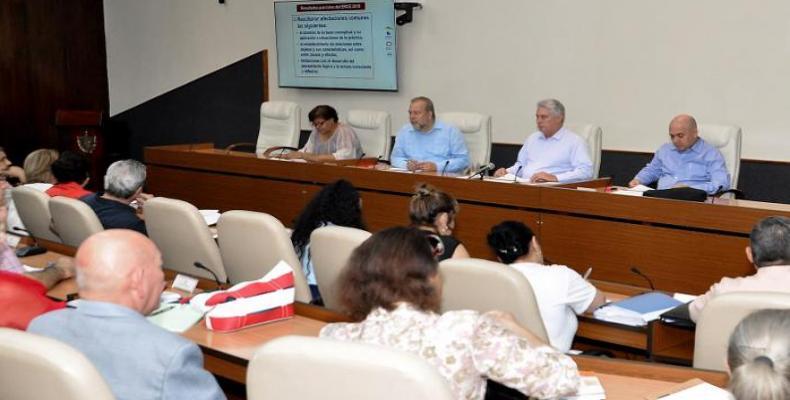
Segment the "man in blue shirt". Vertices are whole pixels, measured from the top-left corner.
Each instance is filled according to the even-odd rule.
[[[633,187],[640,184],[646,185],[658,181],[657,189],[666,189],[676,187],[690,187],[703,190],[712,195],[720,190],[727,190],[730,186],[730,179],[724,158],[718,150],[698,136],[697,123],[691,115],[679,115],[673,118],[669,126],[670,143],[663,144],[655,154],[652,160],[629,182],[629,186]]]
[[[498,177],[509,174],[528,179],[533,183],[550,182],[570,182],[592,179],[592,163],[587,146],[586,141],[573,132],[563,127],[565,116],[565,109],[561,102],[555,99],[546,99],[537,103],[536,122],[538,130],[529,136],[520,150],[515,164],[509,168],[501,168],[495,172],[494,176]]]
[[[469,166],[468,150],[462,134],[457,128],[436,120],[433,102],[428,97],[416,97],[410,102],[409,113],[410,123],[405,125],[399,130],[391,156],[391,166],[398,168],[406,168],[412,171],[427,171],[460,172]]]

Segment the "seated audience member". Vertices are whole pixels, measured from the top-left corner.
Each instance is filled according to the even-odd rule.
[[[91,195],[93,193],[83,188],[89,182],[88,169],[89,167],[87,159],[77,153],[70,151],[64,151],[59,157],[51,166],[51,172],[55,179],[56,183],[45,192],[51,197],[62,196],[78,199],[85,196]]]
[[[717,149],[698,136],[696,119],[689,115],[678,115],[671,120],[669,127],[670,143],[662,145],[655,154],[652,160],[629,182],[629,186],[646,185],[658,181],[657,188],[662,189],[677,187],[689,187],[702,190],[710,194],[714,194],[718,191],[730,189],[730,179],[723,156]]]
[[[506,169],[501,167],[493,175],[498,177],[510,174],[535,182],[570,182],[592,179],[592,162],[590,158],[586,141],[576,134],[563,126],[565,119],[565,109],[562,103],[554,99],[546,99],[537,103],[536,120],[538,131],[533,133],[528,136],[518,154],[516,164]]]
[[[31,152],[25,159],[23,165],[27,185],[36,189],[44,191],[50,187],[55,183],[55,179],[52,173],[51,168],[52,164],[59,158],[59,154],[58,150],[42,148]]]
[[[492,228],[487,238],[488,243],[501,262],[505,263],[525,276],[532,287],[551,344],[560,351],[566,352],[570,349],[578,324],[576,315],[593,311],[605,303],[605,296],[575,271],[563,265],[545,265],[539,243],[530,228],[518,221],[505,221]]]
[[[9,160],[5,151],[1,146],[0,148],[0,178],[7,180],[10,184],[15,185],[26,182],[26,177],[23,169],[17,166],[13,165],[11,161]]]
[[[74,268],[70,258],[62,257],[42,270],[33,272],[25,272],[20,261],[16,257],[12,249],[6,244],[5,227],[6,209],[0,205],[0,311],[0,327],[7,327],[24,330],[32,319],[43,313],[65,307],[65,303],[51,300],[46,295],[47,291],[62,280],[72,277]],[[4,189],[0,188],[0,192]]]
[[[756,273],[750,276],[737,278],[724,278],[719,282],[711,286],[708,292],[695,299],[689,306],[689,313],[692,320],[696,322],[705,306],[710,300],[719,295],[730,292],[755,291],[778,292],[790,293],[790,218],[779,216],[773,216],[764,219],[757,223],[750,233],[750,246],[745,248],[746,258],[756,267]]]
[[[158,307],[161,294],[165,285],[161,255],[152,241],[139,233],[127,230],[107,230],[87,238],[78,249],[75,258],[77,281],[80,300],[70,303],[68,308],[47,313],[33,320],[30,324],[28,331],[57,339],[81,351],[99,371],[117,399],[225,399],[213,376],[204,369],[202,355],[197,345],[187,339],[147,322],[145,316]]]
[[[439,315],[442,284],[434,251],[425,233],[415,228],[394,227],[376,233],[354,251],[339,280],[342,302],[357,323],[332,323],[322,329],[320,336],[339,340],[383,345],[420,356],[437,369],[446,380],[456,399],[484,399],[486,390],[486,379],[493,380],[527,395],[542,398],[553,398],[574,393],[579,385],[579,374],[573,360],[547,345],[532,333],[517,323],[512,315],[499,311],[493,311],[482,314],[472,310],[450,311]]]
[[[469,166],[468,150],[462,133],[455,127],[436,119],[434,104],[428,97],[417,97],[412,99],[409,108],[409,118],[410,122],[402,127],[397,134],[391,157],[391,166],[399,168],[406,168],[413,171],[461,172]]]
[[[422,184],[417,189],[410,201],[409,215],[412,225],[420,229],[432,233],[437,234],[442,243],[443,252],[437,260],[441,261],[451,258],[468,258],[469,254],[461,242],[452,235],[459,208],[457,201],[449,194],[427,184]]]
[[[318,227],[338,225],[366,230],[361,211],[361,200],[357,191],[351,183],[345,180],[338,180],[326,186],[319,191],[296,219],[291,237],[297,255],[300,259],[306,279],[310,287],[314,303],[322,303],[319,289],[314,272],[314,268],[310,253],[310,235]]]
[[[129,159],[115,162],[108,167],[104,182],[104,194],[93,194],[81,199],[92,208],[105,229],[130,229],[147,235],[145,223],[142,217],[142,211],[145,201],[153,196],[142,192],[146,177],[146,169],[145,165],[135,160]],[[132,203],[138,205],[136,210]]]
[[[731,376],[728,388],[737,400],[785,400],[790,398],[790,309],[779,310],[773,309],[754,312],[742,320],[736,327],[730,337],[727,358]]]
[[[313,127],[308,140],[304,147],[298,151],[284,154],[282,158],[293,159],[303,159],[308,161],[321,162],[340,160],[359,159],[363,154],[360,142],[353,128],[346,124],[339,122],[337,111],[329,105],[318,105],[309,112],[308,117]]]
[[[27,180],[23,186],[35,189],[44,192],[51,187],[54,182],[54,178],[50,168],[52,163],[58,158],[59,154],[56,150],[48,149],[39,149],[30,153],[25,159],[23,164],[24,168],[24,172]],[[6,192],[6,196],[5,200],[8,207],[8,225],[16,235],[27,235],[25,225],[19,216],[9,188]]]

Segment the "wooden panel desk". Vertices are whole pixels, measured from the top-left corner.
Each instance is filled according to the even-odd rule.
[[[747,275],[754,271],[743,255],[751,227],[760,218],[771,215],[790,215],[790,205],[719,199],[713,203],[695,203],[614,195],[600,191],[590,192],[558,187],[535,186],[462,179],[425,174],[387,172],[370,169],[259,159],[252,154],[215,150],[211,144],[147,147],[144,157],[149,169],[147,191],[157,195],[183,199],[203,208],[226,210],[245,209],[270,213],[288,225],[322,185],[340,178],[348,179],[360,190],[363,201],[363,212],[370,229],[374,231],[390,226],[408,224],[408,202],[417,182],[431,183],[451,193],[458,198],[461,208],[455,233],[475,258],[494,258],[484,240],[490,227],[505,219],[517,219],[527,224],[539,235],[546,257],[556,263],[567,264],[581,273],[592,265],[595,279],[645,287],[643,279],[629,271],[634,265],[654,280],[657,289],[695,294],[701,293],[722,277]],[[598,187],[607,181],[597,181]]]

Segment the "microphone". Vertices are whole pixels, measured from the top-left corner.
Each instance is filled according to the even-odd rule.
[[[466,179],[471,179],[479,175],[481,180],[483,179],[485,173],[495,168],[495,164],[491,162],[489,162],[489,163],[481,167],[472,175],[468,178]]]
[[[654,291],[655,289],[654,285],[651,279],[637,268],[635,267],[631,267],[630,270],[633,273],[638,275],[642,277],[647,281],[649,285],[651,290]]]
[[[218,288],[221,288],[222,284],[218,278],[218,277],[214,271],[210,269],[199,261],[194,261],[193,265],[198,268],[209,272],[213,277],[215,281]]]
[[[523,169],[523,165],[524,164],[520,165],[519,166],[515,174],[514,173],[514,178],[513,183],[517,183],[518,176],[522,169]]]
[[[15,255],[19,258],[23,258],[28,256],[32,256],[45,253],[47,252],[47,249],[39,245],[35,237],[27,230],[23,228],[17,226],[13,226],[12,230],[26,233],[32,240],[34,243],[23,248],[19,248],[15,250]]]
[[[448,160],[446,160],[442,169],[441,172],[440,176],[444,176],[447,168],[450,162],[449,158]]]

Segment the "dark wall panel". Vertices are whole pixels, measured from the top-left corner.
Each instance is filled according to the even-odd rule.
[[[223,147],[237,142],[256,142],[259,127],[260,117],[259,111],[263,96],[262,54],[258,53],[198,79],[112,117],[111,121],[113,134],[127,137],[131,156],[142,160],[142,149],[146,146],[206,142],[214,142],[216,147]]]
[[[0,143],[6,148],[13,161],[19,164],[30,151],[42,147],[57,147],[58,140],[54,124],[55,110],[60,109],[85,109],[100,110],[106,114],[108,107],[107,77],[103,9],[102,2],[97,0],[1,0],[0,5]]]

